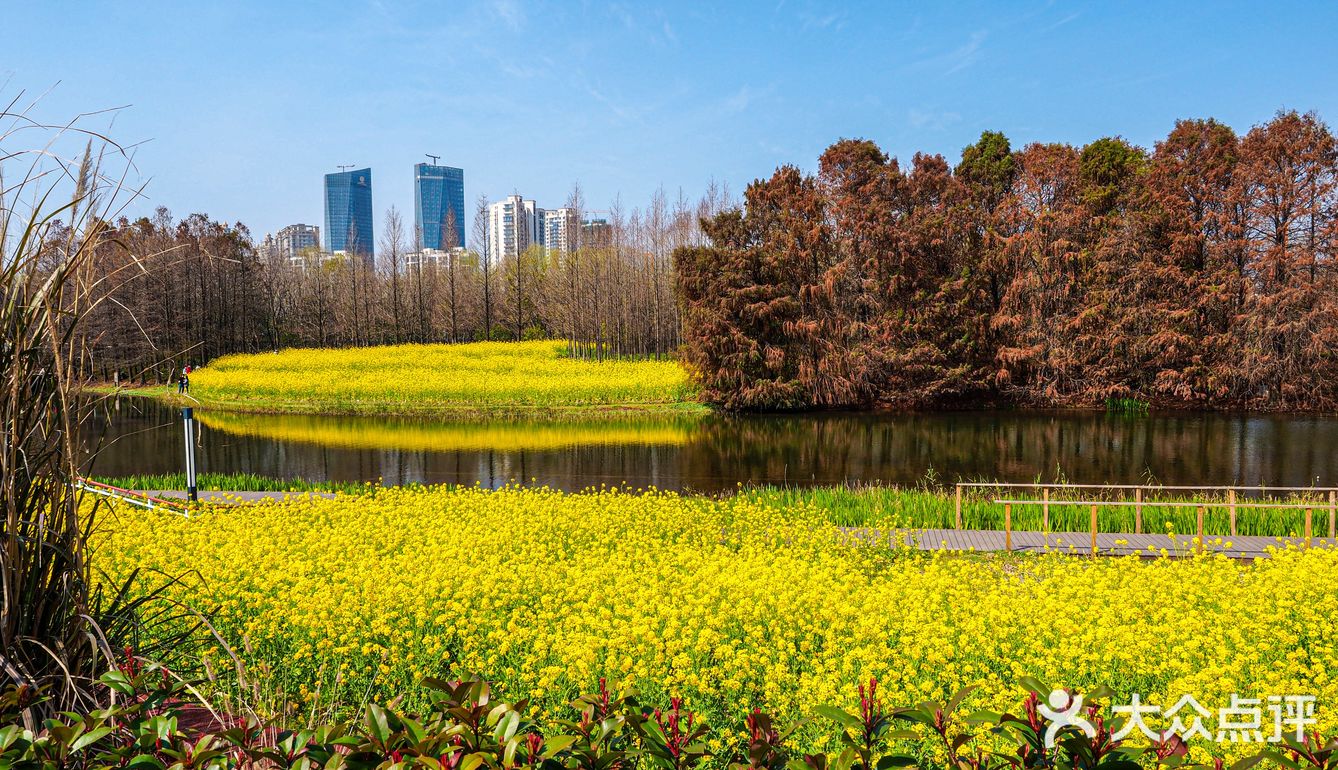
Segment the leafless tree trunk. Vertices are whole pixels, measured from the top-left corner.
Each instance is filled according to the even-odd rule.
[[[382,257],[386,262],[387,271],[390,277],[391,288],[392,341],[398,344],[402,339],[400,282],[401,274],[401,264],[406,244],[406,236],[402,218],[396,207],[392,205],[386,212],[386,223],[381,242]]]
[[[481,255],[480,260],[482,268],[482,286],[484,317],[483,339],[490,339],[492,334],[492,272],[493,262],[499,256],[491,254],[487,244],[488,240],[488,200],[486,195],[480,195],[476,204],[473,225],[473,237],[476,252]]]

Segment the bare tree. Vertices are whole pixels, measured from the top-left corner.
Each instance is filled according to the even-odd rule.
[[[483,339],[490,339],[492,332],[492,272],[493,262],[498,256],[491,254],[488,244],[488,197],[481,194],[477,200],[472,226],[476,252],[480,255],[484,316]]]
[[[386,264],[386,271],[390,276],[391,294],[392,340],[397,344],[402,338],[400,284],[401,265],[406,245],[406,236],[402,218],[396,207],[392,205],[386,212],[386,223],[381,242],[381,251]]]
[[[459,332],[459,299],[458,283],[459,271],[457,262],[458,258],[456,251],[459,241],[455,223],[456,213],[452,206],[447,206],[445,220],[442,224],[441,243],[445,251],[448,262],[448,275],[450,330],[450,341],[455,342],[460,341]]]

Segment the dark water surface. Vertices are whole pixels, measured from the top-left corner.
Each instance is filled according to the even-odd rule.
[[[963,480],[1033,481],[1040,477],[1086,483],[1130,483],[1151,479],[1165,484],[1338,485],[1338,417],[1172,413],[1131,416],[1086,412],[989,411],[904,414],[835,414],[732,417],[673,417],[581,423],[507,422],[468,425],[419,419],[244,415],[196,410],[201,420],[198,456],[201,471],[250,473],[289,478],[501,485],[513,480],[568,489],[620,484],[679,490],[717,491],[745,484],[817,485],[850,482],[916,483],[929,476],[940,482]],[[121,399],[84,432],[86,445],[102,444],[90,471],[105,475],[178,472],[183,468],[183,433],[178,412],[147,399]]]

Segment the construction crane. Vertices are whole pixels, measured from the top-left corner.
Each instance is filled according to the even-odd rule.
[[[433,165],[438,165],[438,160],[442,156],[425,153],[425,156],[429,158],[433,161]]]
[[[348,164],[346,165],[336,165],[342,173],[348,169],[353,168],[355,164]]]

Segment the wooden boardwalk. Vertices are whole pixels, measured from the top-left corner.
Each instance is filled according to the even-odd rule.
[[[903,530],[887,533],[857,528],[842,528],[846,533],[860,539],[871,537],[897,542],[926,551],[940,550],[958,552],[1001,552],[1007,550],[1005,531],[941,529]],[[1096,539],[1098,554],[1104,556],[1161,555],[1163,548],[1169,555],[1190,555],[1196,550],[1192,535],[1140,534],[1100,533]],[[1092,540],[1090,532],[1060,532],[1012,531],[1011,551],[1025,553],[1060,553],[1090,556]],[[1248,560],[1269,557],[1271,549],[1302,548],[1306,545],[1305,539],[1255,536],[1229,536],[1207,535],[1204,541],[1204,551],[1219,552],[1233,558]],[[1328,538],[1311,538],[1311,547],[1334,547],[1334,541]]]

